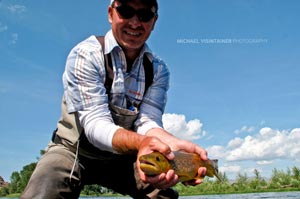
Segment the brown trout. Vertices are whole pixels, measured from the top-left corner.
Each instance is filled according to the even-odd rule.
[[[198,176],[198,167],[206,167],[207,171],[206,172],[206,176],[213,177],[215,176],[221,181],[220,177],[218,175],[218,160],[209,160],[203,161],[198,154],[193,153],[189,153],[178,151],[174,152],[175,157],[173,160],[169,160],[162,154],[158,152],[153,152],[149,154],[144,155],[139,158],[141,170],[147,175],[157,175],[161,173],[165,173],[172,168],[178,176],[181,182],[187,181],[195,179],[203,179],[205,176]]]

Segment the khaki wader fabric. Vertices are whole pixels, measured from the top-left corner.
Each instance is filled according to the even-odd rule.
[[[136,156],[124,155],[119,155],[100,150],[89,143],[84,135],[82,127],[80,127],[77,115],[73,113],[67,113],[65,100],[63,98],[62,107],[62,116],[57,127],[56,138],[59,142],[55,143],[51,142],[48,147],[47,151],[38,163],[36,168],[26,188],[20,199],[55,199],[59,198],[66,199],[75,199],[79,197],[80,192],[84,185],[89,184],[99,184],[125,195],[129,195],[134,198],[140,198],[145,199],[149,198],[174,199],[178,198],[178,194],[171,189],[163,190],[159,190],[148,184],[143,183],[140,179],[135,167]],[[76,148],[80,137],[78,155],[76,159]]]

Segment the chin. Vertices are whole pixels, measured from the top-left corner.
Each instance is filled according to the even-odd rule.
[[[128,42],[123,42],[122,41],[123,45],[121,45],[127,49],[134,50],[141,50],[139,49],[143,46],[144,42],[142,43],[140,42],[130,41]]]

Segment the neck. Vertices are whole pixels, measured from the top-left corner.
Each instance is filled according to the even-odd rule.
[[[134,62],[139,55],[140,54],[140,50],[138,51],[132,51],[124,50],[125,55],[126,59],[127,67],[127,71],[128,73],[131,69]]]
[[[132,68],[132,66],[134,62],[134,60],[128,59],[126,57],[127,71],[128,72],[130,72]]]
[[[140,50],[128,50],[124,49],[124,51],[126,58],[127,61],[132,61],[132,62],[139,56],[140,52]]]

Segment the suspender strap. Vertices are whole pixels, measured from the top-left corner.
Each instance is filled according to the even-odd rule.
[[[110,92],[113,81],[114,75],[112,67],[111,53],[107,54],[104,53],[105,47],[104,36],[98,36],[97,38],[102,47],[102,51],[104,56],[105,63],[106,79],[104,86],[105,86],[106,90],[106,94],[109,94]]]
[[[153,66],[152,64],[146,55],[144,54],[143,60],[143,64],[145,73],[145,89],[144,93],[146,93],[148,89],[151,85],[153,82],[153,76],[154,78],[153,70]]]

